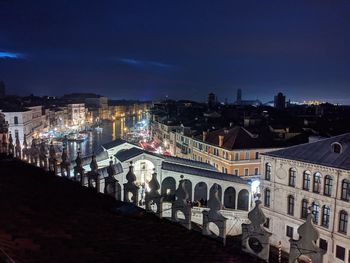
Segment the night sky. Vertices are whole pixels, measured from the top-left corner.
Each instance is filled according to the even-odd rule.
[[[94,92],[116,99],[159,99],[168,96],[175,99],[183,98],[204,101],[210,91],[217,93],[219,100],[233,102],[238,88],[243,89],[243,98],[260,99],[265,102],[271,100],[278,91],[284,92],[290,100],[318,99],[350,104],[350,1],[332,0],[328,1],[312,0],[270,1],[264,0],[250,1],[168,0],[112,1],[64,0],[55,1],[43,0],[0,0],[0,79],[6,83],[7,93],[25,95],[32,93],[39,95],[59,95],[70,92]]]

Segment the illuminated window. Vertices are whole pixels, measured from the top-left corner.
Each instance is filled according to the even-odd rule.
[[[312,206],[313,212],[312,210],[313,218],[313,222],[314,224],[318,224],[319,218],[320,209],[319,205],[315,202],[313,202]]]
[[[324,195],[329,196],[331,196],[332,192],[333,179],[332,178],[330,175],[326,175],[324,181]]]
[[[342,186],[341,197],[342,200],[349,201],[350,197],[350,192],[349,194],[350,188],[350,182],[346,179],[345,178],[342,182]]]
[[[321,187],[321,174],[318,172],[314,174],[313,179],[313,192],[316,193],[320,193]]]
[[[322,219],[321,224],[322,226],[327,228],[329,227],[330,211],[330,207],[324,205],[322,209]]]
[[[308,210],[308,200],[304,199],[302,201],[301,213],[301,217],[302,219],[306,219],[307,218]]]
[[[294,168],[290,168],[289,171],[289,186],[294,187],[295,187],[296,175],[296,170]]]
[[[309,191],[310,189],[310,172],[308,171],[304,171],[303,176],[303,190]]]
[[[340,210],[339,219],[339,232],[346,234],[347,232],[348,217],[348,213],[346,211],[342,210],[341,212]]]

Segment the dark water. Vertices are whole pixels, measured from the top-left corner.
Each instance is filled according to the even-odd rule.
[[[148,118],[146,113],[139,115],[128,117],[118,119],[112,122],[107,122],[100,125],[103,129],[103,133],[99,133],[94,130],[89,133],[88,139],[81,143],[73,142],[68,142],[67,149],[69,155],[71,159],[75,159],[77,155],[78,150],[80,150],[83,156],[87,156],[99,151],[101,145],[109,142],[118,138],[123,138],[124,134],[134,127],[136,123],[144,119]]]

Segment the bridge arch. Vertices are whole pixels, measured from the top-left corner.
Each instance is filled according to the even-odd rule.
[[[224,192],[224,207],[230,209],[236,209],[236,191],[234,187],[231,186],[227,188],[226,189]]]
[[[208,199],[208,188],[206,183],[204,182],[200,182],[196,184],[194,190],[194,201],[200,201],[202,200],[206,205],[206,203]]]
[[[249,194],[248,190],[244,189],[243,189],[239,192],[238,196],[238,200],[237,209],[242,210],[248,211],[249,209]]]
[[[161,184],[161,196],[162,196],[164,201],[173,201],[175,197],[176,184],[176,180],[172,177],[167,177],[165,178],[164,178]]]
[[[221,185],[217,184],[218,186],[218,195],[220,202],[222,199],[222,189]],[[214,185],[212,185],[210,189],[209,195],[209,199],[214,193]]]

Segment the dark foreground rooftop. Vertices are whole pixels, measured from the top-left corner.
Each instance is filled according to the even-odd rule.
[[[195,231],[189,231],[184,228],[165,219],[160,219],[151,214],[141,211],[133,216],[122,216],[113,211],[124,204],[102,194],[97,194],[91,189],[83,188],[79,185],[64,178],[55,177],[44,172],[40,169],[18,161],[0,158],[0,248],[17,262],[201,262],[243,262],[251,260],[248,256],[240,254],[239,249],[232,244],[225,247],[214,240],[205,237]],[[5,255],[0,250],[0,263],[4,261]]]

